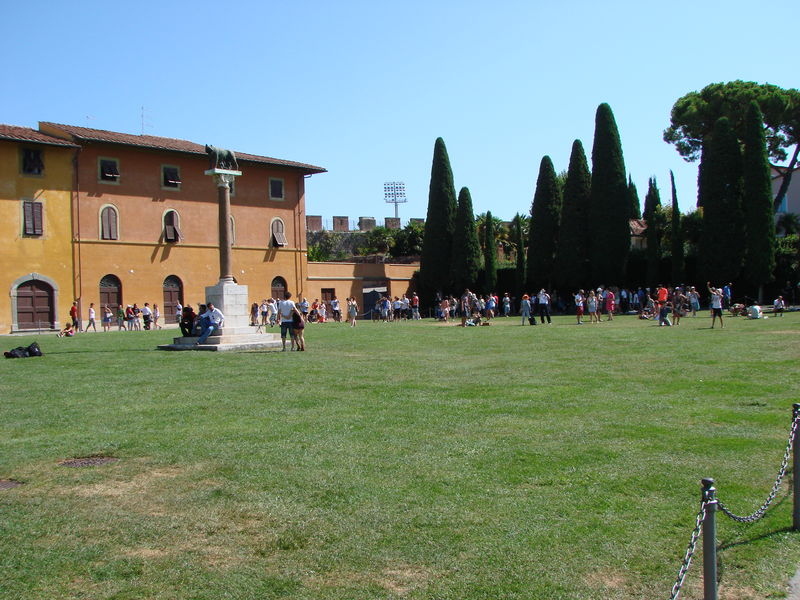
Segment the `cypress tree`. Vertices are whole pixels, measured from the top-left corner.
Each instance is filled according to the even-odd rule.
[[[743,166],[743,209],[745,221],[745,250],[743,274],[748,283],[758,287],[759,302],[763,301],[763,284],[771,281],[775,264],[775,233],[770,166],[768,159],[762,112],[754,100],[750,105],[746,115]]]
[[[652,288],[659,283],[659,267],[661,251],[660,242],[662,231],[661,215],[658,209],[661,205],[660,194],[655,177],[651,177],[648,181],[648,190],[645,199],[644,219],[647,221],[646,240],[647,244],[646,255],[647,260],[646,267],[646,285]]]
[[[700,169],[698,205],[703,206],[703,234],[699,246],[699,270],[705,281],[712,280],[718,284],[733,281],[741,271],[744,231],[742,215],[742,162],[739,142],[726,117],[721,117],[716,123],[710,138],[704,142]]]
[[[677,199],[677,195],[674,174],[670,171],[672,199],[671,228],[671,269],[672,283],[676,285],[684,281],[684,241],[681,223],[681,216]]]
[[[623,282],[630,246],[630,229],[629,225],[630,205],[623,154],[618,130],[612,110],[608,104],[604,103],[598,106],[596,114],[594,140],[592,152],[592,185],[590,207],[590,254],[594,283],[611,285]]]
[[[554,269],[555,282],[562,291],[574,291],[589,284],[589,262],[588,249],[589,239],[589,206],[591,190],[591,177],[584,149],[580,140],[574,140],[564,188],[562,211]]]
[[[495,242],[495,227],[491,212],[487,210],[486,217],[486,221],[484,229],[484,293],[494,293],[497,283],[497,246]]]
[[[541,287],[549,287],[553,279],[553,268],[561,210],[561,198],[560,189],[552,162],[549,156],[544,156],[541,161],[534,198],[532,203],[526,280],[528,286]]]
[[[628,183],[628,189],[630,206],[629,219],[642,219],[640,204],[637,187],[629,174]]]
[[[522,215],[516,214],[512,222],[512,238],[516,246],[515,277],[515,292],[516,298],[520,298],[524,292],[526,284],[525,280],[526,272],[526,264],[525,241],[523,229],[523,219]]]
[[[452,251],[456,209],[456,199],[453,176],[445,144],[442,138],[437,138],[434,149],[429,190],[429,200],[420,263],[419,279],[420,283],[420,294],[423,302],[428,304],[432,302],[437,292],[442,293],[450,279],[450,259]]]
[[[466,288],[475,290],[480,268],[481,253],[470,192],[465,186],[459,192],[454,234],[450,257],[451,268],[449,280],[456,295],[460,294]]]

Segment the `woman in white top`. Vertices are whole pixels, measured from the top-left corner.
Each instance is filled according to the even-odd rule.
[[[707,283],[709,292],[711,295],[711,301],[712,323],[711,328],[714,328],[717,317],[720,319],[720,327],[724,328],[722,313],[722,308],[723,294],[721,289],[711,287],[710,282]]]

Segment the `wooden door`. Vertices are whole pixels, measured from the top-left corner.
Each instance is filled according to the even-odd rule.
[[[19,329],[28,329],[49,328],[53,327],[53,291],[51,286],[39,280],[31,280],[20,285],[17,289],[17,322]]]

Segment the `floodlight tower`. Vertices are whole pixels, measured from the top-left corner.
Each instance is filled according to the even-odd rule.
[[[384,192],[385,202],[394,204],[394,214],[395,218],[398,218],[398,204],[407,202],[404,182],[384,182]]]

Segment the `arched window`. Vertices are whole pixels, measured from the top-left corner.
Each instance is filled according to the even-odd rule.
[[[170,243],[178,242],[182,237],[179,227],[179,216],[177,212],[173,210],[169,210],[164,214],[163,221],[163,233],[164,241]]]
[[[283,247],[289,245],[285,234],[285,227],[283,221],[277,218],[272,221],[271,228],[271,246]]]
[[[122,285],[118,277],[112,274],[108,274],[101,279],[99,286],[99,292],[100,306],[108,306],[113,310],[123,303],[122,292]]]
[[[116,209],[112,206],[105,206],[101,211],[101,239],[106,240],[118,240],[118,217]]]
[[[285,299],[283,298],[287,288],[286,285],[286,281],[281,277],[276,277],[272,280],[271,287],[271,296],[279,300]]]

